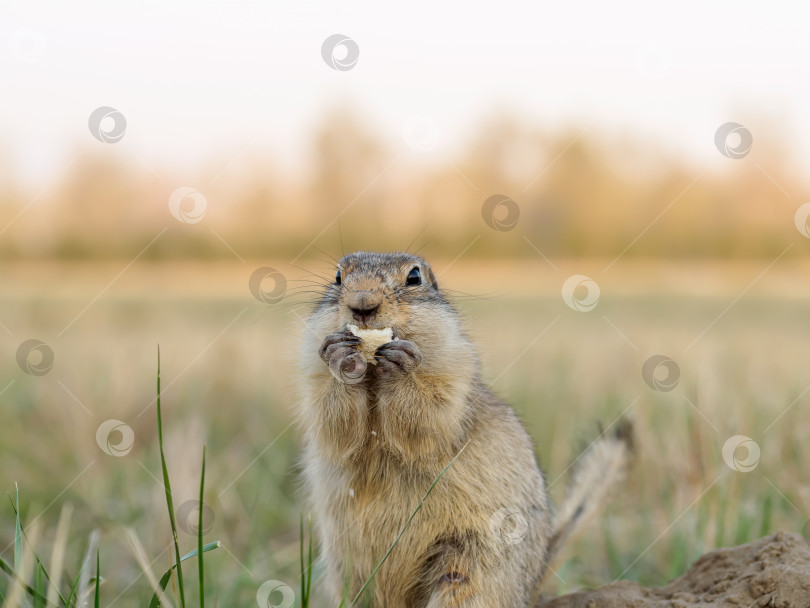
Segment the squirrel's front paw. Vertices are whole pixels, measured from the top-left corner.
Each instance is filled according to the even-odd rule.
[[[396,378],[411,372],[418,366],[422,359],[422,355],[414,343],[406,340],[395,340],[379,347],[375,353],[375,358],[377,362],[375,374],[382,378]]]
[[[367,368],[367,364],[362,354],[358,349],[361,343],[361,339],[348,332],[339,332],[328,335],[320,347],[319,354],[329,368],[334,377],[347,384],[356,384],[362,381]]]

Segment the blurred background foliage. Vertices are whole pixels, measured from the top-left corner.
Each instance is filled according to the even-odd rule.
[[[779,131],[751,129],[755,136],[754,149],[748,158],[733,161],[717,153],[715,162],[696,163],[639,134],[618,134],[581,125],[542,129],[527,118],[505,111],[493,112],[481,123],[457,157],[424,157],[385,138],[347,104],[328,111],[312,135],[306,168],[296,173],[277,169],[273,157],[248,153],[225,159],[212,152],[210,163],[195,174],[152,166],[114,146],[79,149],[67,168],[37,193],[24,188],[7,169],[0,180],[0,226],[15,227],[0,239],[0,259],[95,259],[133,256],[163,228],[169,226],[170,238],[158,240],[144,255],[148,259],[233,259],[226,243],[244,259],[305,254],[315,235],[341,216],[328,238],[340,232],[345,243],[372,249],[403,248],[419,233],[431,254],[454,258],[475,236],[481,237],[467,255],[493,257],[535,257],[523,238],[507,238],[485,227],[479,210],[487,197],[498,193],[514,199],[520,208],[519,232],[549,257],[613,257],[626,248],[629,257],[684,259],[775,256],[795,233],[792,214],[807,195],[809,184],[780,142]],[[181,225],[168,213],[168,198],[178,186],[190,186],[201,192],[209,204],[205,217],[198,226]],[[706,148],[713,147],[713,133],[706,133]]]

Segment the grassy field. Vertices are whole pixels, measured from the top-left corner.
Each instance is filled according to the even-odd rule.
[[[162,354],[164,444],[172,483],[181,554],[196,548],[194,500],[198,499],[201,453],[207,444],[205,541],[222,540],[222,547],[206,554],[206,593],[208,606],[251,606],[262,583],[274,579],[299,588],[299,522],[305,509],[298,486],[299,433],[291,423],[295,409],[294,362],[304,309],[301,296],[266,305],[254,299],[246,285],[254,268],[272,263],[136,266],[120,275],[127,261],[94,266],[18,265],[0,268],[0,447],[0,487],[13,498],[18,483],[22,524],[35,539],[35,551],[48,565],[62,507],[72,505],[63,578],[76,576],[92,530],[100,530],[102,606],[148,606],[152,591],[131,548],[127,528],[137,536],[157,578],[171,565],[174,553],[160,467],[154,397],[157,344]],[[775,268],[758,278],[768,261],[743,264],[628,265],[603,273],[604,263],[560,264],[558,272],[543,263],[492,265],[463,261],[435,266],[448,286],[474,296],[457,295],[457,302],[480,349],[486,379],[518,411],[531,434],[555,498],[564,492],[566,467],[597,432],[597,422],[608,427],[622,412],[636,422],[638,459],[628,481],[604,513],[567,552],[549,586],[559,593],[625,578],[658,585],[679,574],[706,549],[748,541],[775,530],[802,531],[810,515],[808,360],[810,356],[807,269],[796,265]],[[574,312],[559,296],[564,278],[579,272],[594,277],[602,288],[598,306],[589,312]],[[40,376],[23,373],[16,360],[18,346],[30,337],[44,341],[54,351],[53,369]],[[723,461],[722,446],[735,434],[752,437],[762,452],[751,472],[735,471]],[[679,364],[679,381],[671,391],[654,391],[641,376],[645,360],[662,353]],[[132,449],[119,457],[105,453],[97,440],[98,427],[109,418],[124,421],[133,431]],[[11,502],[0,507],[0,557],[12,564],[16,517]],[[185,567],[186,588],[196,589],[196,564]],[[110,446],[128,442],[125,434],[113,430]],[[321,605],[316,570],[313,583],[313,606]],[[313,262],[304,265],[331,275],[328,264]],[[286,266],[291,285],[304,273]],[[186,591],[186,602],[197,603],[196,591]],[[8,578],[2,578],[0,592],[8,593]]]

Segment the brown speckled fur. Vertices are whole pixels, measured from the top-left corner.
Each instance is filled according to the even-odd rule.
[[[299,421],[304,437],[302,470],[325,566],[326,586],[336,607],[345,589],[350,600],[385,553],[437,475],[466,443],[464,451],[440,480],[377,575],[369,595],[373,608],[525,608],[542,577],[548,548],[555,526],[553,512],[530,439],[513,410],[490,392],[482,382],[476,350],[463,331],[459,317],[444,296],[427,261],[407,253],[384,254],[352,253],[339,262],[343,284],[330,286],[306,324],[300,358],[302,382]],[[368,328],[392,328],[396,338],[414,343],[422,358],[413,370],[379,378],[377,367],[370,364],[358,384],[346,384],[333,373],[318,353],[325,338],[356,322],[347,303],[355,302],[361,292],[380,304],[375,317],[368,322]],[[509,543],[492,525],[494,515],[505,508],[527,523],[524,537]],[[415,267],[421,271],[422,285],[406,286],[406,276]]]

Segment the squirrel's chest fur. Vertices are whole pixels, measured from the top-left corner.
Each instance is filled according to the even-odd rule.
[[[341,556],[345,576],[362,579],[370,573],[389,548],[410,516],[417,507],[442,467],[439,463],[425,470],[414,470],[404,466],[390,451],[383,428],[367,426],[367,441],[349,460],[342,463],[329,463],[314,455],[310,463],[311,481],[318,490],[318,503],[323,525],[329,530],[328,536],[332,556]],[[425,554],[444,523],[444,517],[437,519],[433,505],[426,503],[412,521],[409,528],[383,566],[386,571],[399,572],[398,580],[412,580],[419,575],[420,557]],[[436,500],[444,492],[434,489]],[[381,576],[378,580],[386,580],[390,577]]]
[[[436,583],[438,561],[453,564],[456,549],[480,555],[479,561],[494,559],[503,548],[489,534],[493,512],[514,505],[524,505],[532,556],[532,567],[539,563],[548,532],[548,512],[542,478],[537,470],[528,438],[510,409],[496,405],[479,413],[464,428],[465,451],[449,468],[431,492],[375,578],[376,596],[385,599],[387,608],[397,606],[392,598],[404,599],[402,606],[422,605],[421,593]],[[385,417],[395,415],[398,404],[389,401],[394,395],[371,398],[363,391],[363,414],[355,419],[352,428],[359,435],[350,456],[335,460],[315,442],[309,444],[305,465],[327,557],[337,578],[331,585],[346,585],[355,592],[383,557],[434,481],[459,448],[430,452],[435,455],[412,462],[403,459],[403,425],[385,425]],[[422,406],[439,410],[453,406],[438,399]]]

